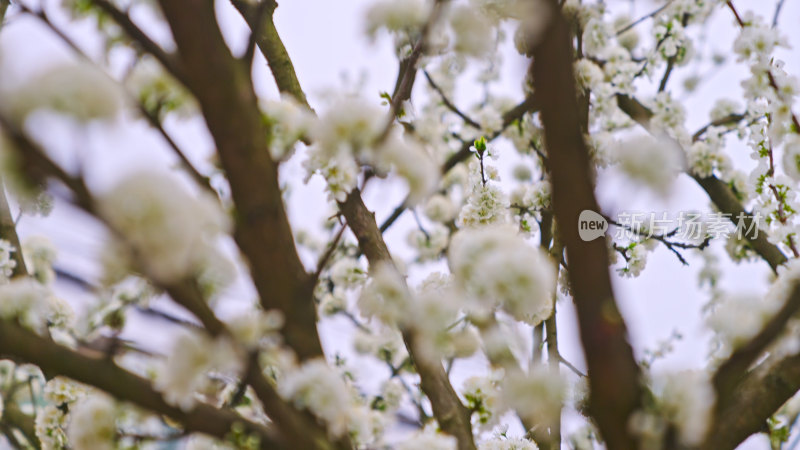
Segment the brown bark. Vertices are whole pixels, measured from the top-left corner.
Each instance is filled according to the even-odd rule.
[[[714,176],[703,178],[689,174],[708,195],[711,200],[720,212],[730,215],[730,219],[736,224],[740,216],[742,220],[746,232],[744,235],[755,252],[759,254],[769,265],[774,271],[787,260],[779,248],[768,241],[765,233],[754,227],[751,232],[750,228],[753,220],[752,215],[747,212],[730,187],[726,183]],[[647,130],[650,131],[651,127],[650,123],[653,113],[636,99],[628,96],[618,95],[617,100],[621,110]]]
[[[641,404],[640,372],[627,339],[626,327],[615,303],[608,270],[608,254],[604,238],[585,243],[578,235],[578,217],[582,210],[599,211],[593,190],[589,157],[583,138],[572,64],[572,47],[568,27],[564,19],[554,7],[550,25],[541,42],[535,44],[531,72],[544,130],[552,187],[553,207],[561,238],[567,250],[570,279],[577,311],[580,333],[588,367],[590,391],[590,411],[607,446],[612,449],[627,449],[636,447],[634,440],[627,431],[629,417]]]
[[[165,402],[161,395],[152,388],[149,381],[132,374],[117,366],[113,361],[106,358],[94,358],[83,355],[39,336],[8,321],[0,321],[0,354],[6,357],[14,357],[39,366],[45,374],[52,376],[61,375],[102,390],[119,400],[129,402],[145,409],[165,415],[182,424],[187,431],[203,433],[223,439],[237,423],[244,427],[245,431],[258,435],[261,440],[261,448],[286,448],[285,442],[278,435],[276,430],[249,421],[231,411],[217,409],[209,405],[199,404],[189,411],[184,411]]]
[[[421,341],[413,330],[408,328],[401,331],[410,356],[420,377],[422,390],[430,400],[434,414],[442,430],[456,438],[459,450],[469,450],[475,448],[470,420],[470,413],[461,402],[452,386],[440,361],[431,361],[427,354],[431,352],[426,347],[430,343]],[[371,266],[382,263],[392,263],[391,256],[375,220],[374,214],[368,210],[361,197],[359,190],[355,188],[339,206],[351,230],[357,238],[361,249]]]
[[[267,130],[262,122],[255,95],[245,67],[232,56],[221,35],[214,13],[213,2],[202,0],[179,2],[163,0],[161,6],[179,49],[181,61],[187,72],[187,85],[197,98],[217,148],[220,160],[229,180],[236,209],[234,238],[249,262],[253,280],[265,309],[279,308],[285,316],[284,336],[287,344],[292,347],[301,359],[322,356],[322,350],[316,327],[316,314],[313,302],[311,280],[298,257],[279,186],[277,166],[270,157],[267,142]]]

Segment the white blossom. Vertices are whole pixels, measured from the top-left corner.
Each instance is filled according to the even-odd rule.
[[[462,208],[457,218],[456,223],[459,228],[472,227],[484,225],[507,223],[509,219],[508,214],[508,201],[502,191],[496,186],[490,182],[484,183],[477,181],[473,186],[466,203]]]
[[[187,116],[196,111],[197,107],[195,100],[189,92],[163,68],[157,60],[146,54],[139,58],[130,73],[125,80],[126,87],[148,112],[159,117],[168,112],[176,112],[182,116]]]
[[[654,389],[659,394],[659,407],[661,414],[665,415],[668,420],[677,426],[680,440],[684,445],[693,446],[701,444],[710,425],[714,408],[715,398],[714,389],[707,374],[695,371],[686,371],[682,372],[671,373],[656,377]]]
[[[593,89],[595,86],[604,81],[605,76],[603,70],[596,64],[590,60],[585,58],[583,58],[575,62],[575,72],[577,80],[584,89]]]
[[[67,443],[67,436],[65,432],[67,424],[67,415],[56,405],[48,404],[38,409],[34,424],[36,437],[41,444],[43,449],[56,449],[63,448]]]
[[[535,210],[542,210],[550,207],[550,183],[545,180],[523,185],[512,192],[511,199],[511,205],[518,206]]]
[[[621,46],[630,51],[634,50],[639,43],[640,37],[636,27],[630,27],[620,35],[617,31],[617,41]],[[620,15],[614,21],[614,28],[617,30],[621,30],[631,24],[634,21],[628,15]]]
[[[504,411],[501,404],[499,387],[497,385],[497,381],[491,377],[478,376],[474,376],[465,380],[460,392],[465,401],[465,406],[473,412],[472,419],[480,429],[489,429],[496,424],[500,416]]]
[[[330,269],[330,274],[332,282],[338,287],[348,289],[360,286],[366,281],[367,275],[367,271],[356,259],[349,257],[344,257],[333,263]]]
[[[279,101],[265,100],[260,101],[260,108],[267,117],[270,128],[270,151],[274,159],[281,160],[290,156],[295,143],[309,134],[315,119],[312,113],[305,106],[300,104],[292,95],[283,95]]]
[[[374,37],[379,29],[384,28],[392,32],[412,32],[421,27],[427,20],[430,13],[429,8],[423,0],[383,0],[372,4],[366,12],[367,32],[369,36]]]
[[[361,354],[374,356],[380,360],[391,363],[395,367],[399,367],[405,360],[408,356],[407,350],[400,334],[396,329],[385,327],[380,327],[378,331],[373,333],[367,333],[361,330],[357,331],[354,336],[353,345],[356,352]]]
[[[691,42],[687,37],[683,26],[679,20],[675,18],[671,18],[670,20],[661,22],[653,28],[654,39],[661,44],[658,49],[660,55],[664,58],[673,58],[678,62],[684,59],[687,47],[691,46]]]
[[[325,159],[323,155],[319,155],[314,152],[309,152],[309,158],[304,164],[310,175],[315,172],[319,172],[327,182],[327,189],[329,193],[329,199],[341,202],[345,201],[346,197],[356,186],[359,168],[355,160],[351,157],[347,155],[338,155],[330,159]]]
[[[426,216],[431,220],[442,223],[446,223],[454,219],[458,212],[454,203],[447,195],[437,194],[430,197],[425,205],[423,210]]]
[[[434,260],[438,259],[447,246],[450,233],[448,228],[443,225],[438,223],[434,223],[429,226],[426,226],[424,231],[418,228],[412,229],[408,235],[407,241],[418,253],[420,261]]]
[[[386,409],[392,411],[398,409],[402,401],[406,394],[406,392],[401,381],[396,378],[391,378],[382,383],[380,393],[383,403]]]
[[[318,312],[322,316],[330,316],[347,309],[347,300],[346,295],[342,288],[335,286],[332,291],[324,292],[319,298]]]
[[[431,426],[426,426],[423,430],[419,431],[412,435],[395,444],[394,448],[398,450],[416,450],[420,449],[433,450],[454,450],[458,447],[455,437],[436,431],[435,427]]]
[[[451,10],[450,15],[450,25],[455,36],[454,43],[454,51],[466,55],[479,57],[484,55],[492,49],[494,40],[491,35],[492,25],[488,19],[473,8],[465,5],[458,5]]]
[[[772,301],[766,301],[756,296],[738,293],[726,295],[714,308],[707,321],[708,326],[716,332],[716,336],[722,346],[722,351],[731,351],[756,335],[761,329],[763,325],[777,310],[781,306],[780,302]]]
[[[392,264],[384,262],[373,267],[370,280],[362,292],[358,304],[363,315],[367,317],[376,317],[386,324],[393,324],[407,319],[411,309],[411,299],[404,280]]]
[[[49,402],[58,406],[67,403],[73,403],[86,396],[89,392],[88,388],[69,379],[61,376],[57,376],[48,381],[44,388],[44,398]]]
[[[501,381],[502,402],[505,407],[516,410],[521,416],[538,423],[548,423],[551,419],[552,412],[557,410],[564,401],[567,387],[565,379],[548,367],[539,365],[535,367],[527,374],[521,372],[508,375]]]
[[[512,229],[505,227],[486,227],[462,230],[453,236],[448,254],[448,259],[451,270],[460,286],[481,301],[499,305],[518,320],[535,325],[550,316],[553,307],[551,297],[555,287],[555,270],[548,256],[537,247],[531,247]]]
[[[389,165],[394,168],[394,172],[406,181],[408,188],[407,204],[413,206],[419,203],[435,189],[439,180],[439,169],[417,141],[395,136],[390,136],[375,158],[376,161],[381,161],[378,165]]]
[[[730,115],[738,113],[743,110],[742,106],[734,100],[730,99],[723,98],[716,101],[709,114],[711,120],[720,120]]]
[[[5,284],[0,286],[0,320],[15,320],[21,325],[40,334],[44,333],[51,310],[51,300],[52,294],[46,287],[27,277],[18,277]]]
[[[496,437],[492,437],[492,438],[485,440],[478,445],[478,450],[538,450],[539,447],[532,441],[522,438]]]
[[[604,53],[608,45],[608,38],[614,34],[610,25],[601,19],[590,19],[583,30],[582,40],[584,52],[588,55],[600,58],[605,57]]]
[[[733,50],[737,54],[740,61],[753,58],[758,60],[762,60],[769,57],[777,46],[787,46],[785,38],[781,36],[777,30],[762,23],[752,23],[742,29],[738,37],[734,42]]]
[[[229,329],[236,339],[242,344],[249,348],[253,348],[257,347],[262,339],[272,336],[277,336],[277,332],[282,328],[284,321],[283,315],[280,311],[276,310],[263,311],[259,309],[254,310],[252,309],[241,313],[226,321]]]
[[[618,269],[618,272],[622,275],[628,277],[638,277],[644,269],[646,265],[647,259],[648,246],[644,243],[635,242],[630,244],[627,248],[626,256],[627,256],[625,267]]]
[[[373,163],[373,147],[385,124],[385,116],[377,106],[358,97],[346,97],[335,100],[330,106],[319,118],[312,127],[311,134],[317,151],[323,160],[349,155],[364,163]]]
[[[12,275],[17,263],[11,256],[12,253],[17,251],[11,243],[3,239],[0,239],[0,284],[8,282],[8,280]]]
[[[278,385],[278,393],[297,408],[307,409],[327,424],[329,432],[334,436],[341,436],[347,429],[349,420],[348,413],[352,400],[350,389],[338,373],[323,360],[315,359],[306,362],[280,379]]]
[[[706,141],[702,140],[694,143],[687,151],[687,163],[692,173],[702,178],[708,177],[712,175],[717,171],[722,173],[726,173],[730,170],[731,164],[729,157],[725,154],[720,146],[710,144]]]
[[[649,136],[641,135],[620,143],[616,156],[621,168],[630,178],[651,188],[657,193],[665,195],[679,172],[682,164],[679,150],[676,146],[665,139],[660,141]]]
[[[122,104],[119,86],[107,76],[87,63],[73,63],[53,67],[38,76],[32,78],[12,93],[2,92],[3,96],[7,96],[11,115],[21,122],[24,118],[35,110],[46,109],[66,114],[80,121],[88,121],[96,119],[110,119],[116,116]]]
[[[796,181],[800,181],[800,138],[794,137],[786,143],[784,147],[784,152],[782,160],[784,172],[791,178]]]
[[[651,125],[663,131],[672,137],[680,141],[686,133],[684,126],[686,113],[684,107],[673,98],[669,92],[661,92],[653,99],[649,103],[653,113],[651,120]]]
[[[227,220],[211,199],[200,195],[192,196],[173,178],[167,175],[154,172],[140,172],[128,176],[99,199],[99,209],[116,231],[122,234],[126,244],[131,246],[149,276],[166,283],[177,281],[184,277],[197,274],[210,254],[211,239],[227,228]]]
[[[54,281],[56,276],[53,268],[53,264],[56,258],[57,251],[54,245],[46,236],[39,235],[28,237],[23,243],[23,253],[28,271],[41,283],[46,285],[50,284]]]
[[[91,449],[102,450],[107,449],[112,450],[116,448],[115,439],[117,430],[116,423],[116,406],[111,398],[104,394],[94,393],[75,404],[70,410],[67,434],[71,446],[77,449]]]
[[[192,408],[196,400],[196,392],[203,389],[208,383],[207,373],[211,371],[228,372],[238,372],[242,363],[236,349],[228,338],[220,337],[215,339],[201,332],[187,332],[179,335],[175,340],[169,357],[158,370],[154,385],[156,389],[162,392],[166,401],[185,410]]]

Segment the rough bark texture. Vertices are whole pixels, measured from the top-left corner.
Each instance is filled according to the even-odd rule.
[[[278,182],[277,166],[271,159],[267,144],[267,131],[262,122],[255,95],[245,67],[230,54],[217,25],[212,0],[190,0],[179,2],[163,0],[161,6],[179,49],[182,64],[187,70],[187,84],[198,100],[210,131],[215,141],[222,166],[227,174],[236,208],[235,240],[249,261],[253,279],[263,306],[267,309],[278,308],[284,313],[286,321],[284,332],[286,341],[302,359],[323,355],[316,327],[316,312],[313,304],[311,278],[306,272],[297,254]]]
[[[761,365],[762,367],[752,370],[742,381],[726,402],[726,406],[718,412],[702,448],[709,450],[723,450],[734,449],[752,434],[766,430],[766,420],[800,389],[800,355],[795,355],[770,365],[770,359]]]
[[[578,235],[578,217],[582,210],[599,211],[591,181],[589,156],[583,138],[572,64],[572,46],[566,22],[560,14],[554,10],[549,28],[542,41],[536,44],[531,69],[537,99],[540,106],[552,186],[553,206],[559,232],[567,251],[570,279],[577,311],[580,333],[588,368],[590,391],[590,411],[608,447],[614,449],[635,448],[635,442],[627,431],[629,417],[641,404],[640,372],[627,339],[627,331],[614,299],[608,269],[608,253],[604,238],[585,243]]]
[[[258,6],[243,0],[232,0],[231,2],[241,14],[250,27],[252,31],[256,33],[256,42],[262,54],[266,59],[279,91],[290,95],[301,104],[310,108],[295,72],[293,64],[274,24],[273,15],[278,5],[274,0],[264,0],[268,9],[262,16],[259,23]]]

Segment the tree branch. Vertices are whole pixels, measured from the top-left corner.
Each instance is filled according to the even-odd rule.
[[[217,197],[217,193],[211,185],[208,177],[200,173],[173,139],[166,131],[158,117],[150,112],[139,100],[130,95],[127,95],[130,101],[135,104],[140,113],[148,122],[164,139],[172,151],[179,159],[183,167],[199,186],[205,189],[215,197]],[[96,64],[72,39],[52,22],[47,14],[42,10],[38,12],[32,10],[24,5],[20,5],[25,12],[38,18],[55,34],[74,51],[77,55],[93,65]],[[111,79],[116,82],[113,78],[106,74]]]
[[[800,355],[793,355],[779,361],[769,359],[748,373],[730,395],[723,408],[717,410],[711,427],[701,448],[708,450],[723,450],[734,449],[750,435],[766,429],[766,420],[800,389]]]
[[[534,111],[539,108],[532,94],[514,107],[503,114],[503,123],[501,129],[496,131],[487,137],[487,141],[491,142],[499,136],[507,128],[516,121],[521,119],[525,113]],[[447,174],[451,169],[468,158],[472,154],[470,149],[474,143],[465,141],[460,149],[449,157],[442,166],[440,170],[443,175]],[[389,229],[398,218],[404,213],[407,208],[407,201],[404,200],[401,204],[397,206],[387,218],[381,223],[380,230],[382,233]]]
[[[777,27],[779,18],[784,4],[784,0],[778,0],[778,1],[776,5],[771,24],[772,29]]]
[[[16,264],[12,272],[12,276],[27,275],[27,271],[19,238],[16,229],[16,225],[10,209],[6,194],[6,191],[0,179],[0,238],[9,242],[14,248],[11,258]]]
[[[295,72],[293,64],[275,26],[273,18],[274,11],[278,5],[274,0],[263,0],[265,5],[266,9],[259,23],[258,5],[254,5],[245,0],[230,0],[234,7],[238,10],[250,27],[260,50],[268,63],[279,91],[293,96],[298,102],[311,109]]]
[[[306,412],[297,411],[280,399],[258,368],[258,364],[252,364],[244,376],[253,387],[262,403],[266,413],[275,423],[280,425],[279,432],[287,437],[289,441],[303,443],[304,448],[315,448],[323,443],[330,444],[337,448],[345,448],[349,445],[346,437],[333,443],[327,442],[327,434],[324,427],[320,425]],[[188,279],[169,284],[156,282],[152,274],[144,273],[156,287],[162,289],[178,304],[184,307],[201,322],[206,332],[213,336],[225,335],[233,336],[224,323],[218,319],[215,313],[204,299],[196,280]],[[53,176],[68,185],[85,186],[80,178],[73,182],[71,177],[45,155],[43,151],[12,127],[6,125],[7,129],[12,132],[16,143],[23,149],[22,154],[29,158],[34,158],[37,163],[44,167],[48,175]],[[124,237],[99,215],[95,207],[96,202],[89,191],[76,190],[72,192],[77,198],[76,202],[85,211],[103,222],[111,231],[125,242]],[[139,260],[140,256],[131,249],[132,256],[139,267],[146,267]],[[4,124],[2,115],[0,117],[0,124]]]
[[[472,119],[464,113],[450,101],[438,85],[434,81],[426,69],[422,71],[429,84],[440,97],[444,105],[451,111],[457,115],[468,125],[478,130],[481,130],[481,126],[476,121]]]
[[[410,55],[401,61],[400,61],[397,79],[390,103],[390,111],[385,125],[382,132],[378,137],[377,142],[382,142],[388,137],[392,125],[401,108],[403,102],[410,99],[417,72],[417,65],[420,58],[427,49],[428,44],[428,40],[431,30],[443,12],[444,4],[449,0],[434,0],[432,10],[428,19],[422,27],[418,40],[414,45]]]
[[[540,105],[537,99],[534,95],[529,95],[520,103],[511,109],[505,112],[502,117],[503,119],[501,129],[494,131],[491,135],[487,137],[487,142],[496,138],[508,127],[516,121],[521,119],[524,114],[528,112],[532,112],[537,111]],[[459,151],[450,156],[443,165],[441,170],[442,174],[445,174],[459,163],[467,159],[471,154],[470,148],[473,142],[466,142]]]
[[[744,119],[746,117],[742,114],[731,114],[726,116],[719,119],[714,120],[709,123],[696,131],[692,136],[692,142],[696,142],[710,127],[715,126],[719,126],[731,124],[735,124]]]
[[[248,259],[255,286],[265,309],[280,309],[286,320],[284,332],[287,344],[303,359],[322,356],[322,349],[316,327],[316,316],[313,302],[311,278],[306,272],[298,256],[279,186],[277,168],[268,151],[267,136],[247,70],[231,54],[219,30],[212,3],[204,0],[190,0],[183,2],[161,0],[161,7],[173,33],[183,65],[188,70],[187,85],[199,101],[209,129],[215,141],[223,168],[227,174],[236,208],[236,216],[234,237],[241,251]]]
[[[409,353],[420,376],[422,390],[430,400],[434,414],[442,430],[455,437],[460,450],[475,449],[470,420],[470,413],[461,403],[440,362],[434,362],[424,356],[426,343],[419,340],[413,330],[403,329],[401,331]],[[372,266],[384,262],[393,264],[390,253],[379,230],[373,213],[368,210],[361,197],[359,190],[355,188],[339,206],[351,230],[357,238],[360,248]]]
[[[10,3],[10,0],[0,0],[0,29],[1,31],[4,23],[4,21],[6,12]]]
[[[560,236],[565,245],[569,262],[569,275],[577,311],[580,333],[588,368],[591,397],[589,409],[608,447],[616,449],[635,448],[635,442],[627,432],[629,417],[641,404],[640,370],[635,361],[632,349],[627,340],[627,329],[615,303],[607,265],[608,257],[605,241],[601,239],[587,242],[578,237],[578,217],[582,210],[599,210],[593,191],[589,157],[583,138],[572,66],[572,48],[568,25],[553,3],[552,19],[542,41],[528,46],[535,49],[530,70],[540,106],[551,178],[553,205]]]
[[[744,235],[754,250],[768,263],[772,270],[776,271],[778,266],[786,262],[786,258],[777,246],[773,245],[767,240],[766,233],[753,226],[753,216],[745,211],[744,207],[729,186],[714,175],[704,178],[689,174],[706,192],[711,200],[720,212],[730,215],[730,219],[734,221],[741,217],[746,231]],[[617,95],[618,105],[622,111],[648,131],[652,131],[650,123],[653,113],[636,99],[628,96]]]
[[[238,422],[246,431],[258,435],[261,440],[261,448],[265,449],[290,447],[277,435],[276,430],[249,421],[228,410],[219,410],[209,405],[201,403],[188,412],[170,405],[151,387],[150,382],[121,368],[107,358],[91,358],[50,341],[7,321],[0,321],[0,354],[19,358],[40,367],[45,374],[66,376],[79,382],[93,386],[122,401],[126,401],[151,411],[165,415],[181,423],[189,431],[207,434],[224,440]]]
[[[748,342],[735,350],[726,361],[719,366],[713,378],[713,382],[717,395],[717,409],[724,409],[730,400],[730,394],[735,390],[746,374],[748,369],[764,351],[785,329],[786,324],[793,318],[800,309],[800,284],[796,284],[782,307],[770,320],[765,323],[760,332]]]
[[[4,405],[4,409],[2,417],[2,422],[19,430],[33,447],[37,449],[41,448],[41,445],[37,438],[35,431],[35,421],[34,417],[25,414],[19,407],[15,401],[7,401]],[[2,348],[2,344],[0,344],[0,348]]]
[[[150,54],[154,57],[179,81],[185,85],[186,84],[186,78],[183,70],[175,56],[168,53],[155,42],[134,23],[127,14],[119,9],[112,3],[108,0],[91,0],[95,5],[111,17],[111,18],[134,42],[140,46],[143,51]]]

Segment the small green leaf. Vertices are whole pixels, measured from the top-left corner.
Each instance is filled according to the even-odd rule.
[[[477,152],[482,154],[486,149],[486,141],[485,139],[482,135],[481,137],[474,141],[474,146]]]

